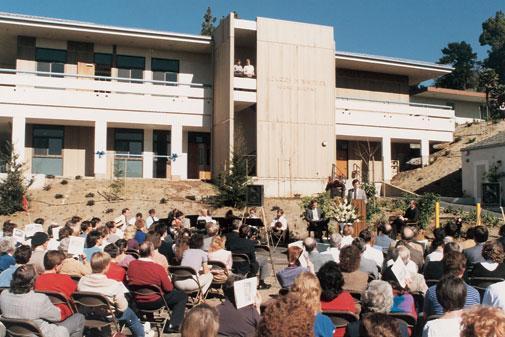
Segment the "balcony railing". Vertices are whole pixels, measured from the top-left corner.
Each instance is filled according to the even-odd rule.
[[[336,121],[337,125],[349,125],[371,127],[394,128],[413,129],[437,131],[448,132],[453,132],[455,127],[454,122],[455,115],[453,109],[449,106],[422,104],[405,102],[377,101],[371,100],[336,97]]]
[[[159,112],[194,112],[211,114],[212,107],[212,87],[207,84],[176,82],[152,80],[133,80],[129,78],[98,76],[71,74],[64,73],[59,77],[50,77],[55,73],[0,68],[0,95],[2,102],[11,103],[28,103],[32,105],[48,105],[62,107],[81,107],[103,109],[117,109]]]

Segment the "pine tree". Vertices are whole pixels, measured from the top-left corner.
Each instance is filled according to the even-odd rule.
[[[216,21],[216,17],[213,16],[212,13],[210,6],[209,6],[206,11],[203,17],[203,20],[201,26],[201,35],[209,36],[213,36],[212,35],[215,29],[214,25]]]
[[[9,215],[23,210],[23,198],[29,185],[25,184],[23,173],[23,164],[18,161],[19,157],[13,150],[12,144],[6,142],[5,147],[5,151],[0,151],[0,162],[4,163],[7,175],[4,179],[0,181],[0,215]]]
[[[221,207],[225,206],[239,208],[246,206],[247,185],[249,184],[250,179],[247,173],[247,159],[239,152],[235,152],[232,157],[232,163],[231,167],[219,175],[216,182],[217,190],[217,194],[214,200],[215,205]]]

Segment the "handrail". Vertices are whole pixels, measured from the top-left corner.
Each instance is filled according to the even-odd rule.
[[[53,72],[37,71],[18,70],[16,69],[0,68],[0,73],[20,74],[39,75],[45,75],[49,76],[58,77],[84,78],[110,81],[110,80],[131,82],[142,83],[165,84],[174,85],[172,86],[180,85],[199,88],[209,88],[213,86],[209,84],[193,83],[189,83],[169,81],[152,80],[142,79],[136,79],[119,77],[107,76],[84,75],[80,74],[58,73]]]
[[[352,101],[359,101],[377,103],[390,104],[405,105],[418,107],[435,108],[443,109],[448,110],[452,110],[452,106],[443,105],[439,105],[427,104],[411,102],[389,101],[372,100],[368,99],[356,98],[345,97],[337,96],[336,99]]]

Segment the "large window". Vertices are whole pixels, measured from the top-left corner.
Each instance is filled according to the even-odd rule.
[[[142,169],[143,165],[142,151],[143,153],[143,141],[144,137],[143,130],[133,129],[115,129],[115,142],[114,150],[116,151],[116,155],[114,163],[114,173],[116,176],[137,177],[142,177],[143,171]]]
[[[54,49],[44,48],[36,48],[35,59],[37,63],[37,71],[50,73],[52,74],[44,74],[38,76],[63,77],[64,67],[67,57],[67,51],[65,50]]]
[[[95,76],[100,76],[109,77],[111,76],[112,60],[112,54],[102,53],[95,53],[94,55],[95,69]],[[103,80],[105,79],[100,79]]]
[[[179,60],[167,59],[156,58],[152,58],[151,64],[151,68],[153,73],[153,80],[159,81],[174,82],[178,82],[179,64]],[[176,83],[167,83],[164,85],[176,85]],[[154,83],[159,84],[163,85],[163,83]]]
[[[62,176],[62,153],[64,141],[64,128],[61,126],[33,126],[32,137],[33,156],[32,161],[32,172],[42,174],[58,176]]]
[[[118,55],[116,59],[117,66],[118,70],[118,77],[132,80],[120,80],[123,82],[136,82],[143,79],[143,72],[145,68],[145,58],[143,57],[132,56],[122,55]]]

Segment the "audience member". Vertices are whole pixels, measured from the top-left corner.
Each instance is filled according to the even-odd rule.
[[[136,229],[135,235],[134,238],[138,243],[139,245],[143,243],[147,235],[146,233],[147,231],[144,220],[142,219],[137,219],[134,224]]]
[[[219,313],[215,308],[207,304],[200,304],[200,305],[193,307],[186,315],[182,324],[181,331],[181,337],[216,337],[219,329]]]
[[[289,294],[285,296],[282,296],[278,299],[267,305],[258,326],[256,337],[314,337],[314,315],[309,308],[297,294]]]
[[[128,225],[133,225],[135,226],[137,221],[139,220],[143,220],[143,216],[141,212],[137,212],[135,215],[135,217],[130,218],[128,221]]]
[[[340,254],[340,266],[344,279],[344,284],[343,289],[347,290],[351,292],[357,292],[361,293],[366,289],[368,282],[368,274],[364,272],[359,270],[361,257],[359,249],[355,245],[350,245],[345,247],[341,249]]]
[[[390,237],[393,229],[391,225],[387,223],[382,225],[382,223],[378,225],[377,230],[378,235],[377,236],[375,242],[375,247],[378,249],[382,250],[383,253],[387,253],[390,247],[394,244],[394,240]]]
[[[445,230],[442,228],[437,228],[434,230],[435,238],[431,244],[430,251],[431,251],[426,257],[425,261],[426,263],[438,261],[441,261],[443,257],[443,252],[445,241],[444,243],[445,234]]]
[[[160,248],[162,243],[162,239],[159,233],[155,232],[151,232],[147,234],[145,241],[148,241],[152,243],[154,248],[153,255],[153,261],[163,267],[164,269],[168,271],[169,264],[167,259],[164,255],[159,252],[159,248]]]
[[[245,274],[256,275],[259,269],[259,282],[258,289],[268,289],[272,286],[264,281],[270,275],[271,269],[267,259],[263,256],[257,256],[255,250],[256,242],[252,240],[248,239],[249,229],[247,225],[242,225],[240,219],[236,219],[232,222],[234,230],[226,235],[226,248],[233,253],[245,254],[249,257],[250,265],[248,266],[242,265],[238,265],[237,272],[241,274]]]
[[[207,222],[206,225],[206,229],[207,235],[204,239],[203,248],[202,248],[204,251],[208,251],[212,241],[215,236],[218,235],[220,227],[219,226],[216,222],[212,221],[213,222]]]
[[[166,271],[159,264],[155,263],[152,259],[154,248],[152,242],[144,242],[139,248],[140,259],[130,262],[127,273],[128,277],[128,284],[131,286],[136,286],[153,285],[159,287],[163,293],[163,299],[156,295],[137,295],[135,300],[139,307],[144,309],[151,310],[162,308],[166,303],[171,311],[170,321],[165,330],[165,333],[174,332],[178,332],[182,323],[187,297],[185,293],[178,290],[174,290],[173,285]]]
[[[147,219],[146,217],[145,223],[146,227],[148,230],[151,229],[152,224],[159,221],[159,219],[156,215],[156,210],[154,209],[149,209]]]
[[[321,254],[326,255],[328,254],[331,255],[333,259],[336,263],[340,263],[340,252],[342,237],[339,233],[332,233],[329,237],[329,242],[330,246],[326,251]]]
[[[335,326],[329,317],[321,313],[321,304],[320,300],[321,294],[321,287],[318,279],[313,273],[305,272],[298,275],[295,279],[291,288],[291,292],[301,297],[302,301],[310,308],[314,316],[314,337],[332,337],[335,329]]]
[[[41,331],[43,336],[58,337],[81,337],[83,334],[85,320],[83,315],[78,313],[72,315],[63,321],[61,321],[62,316],[59,308],[53,305],[48,297],[44,294],[34,292],[33,288],[36,276],[35,268],[31,265],[24,265],[17,268],[13,274],[9,289],[4,291],[0,295],[0,308],[3,317],[17,319],[23,319],[32,321]]]
[[[90,261],[92,272],[92,274],[81,277],[77,285],[78,291],[93,292],[106,296],[112,303],[115,303],[116,310],[115,314],[119,322],[126,324],[126,325],[132,333],[133,337],[142,337],[145,335],[144,328],[142,324],[134,312],[129,306],[128,302],[125,296],[125,288],[123,284],[115,280],[105,277],[110,267],[111,258],[106,252],[95,252],[92,256]]]
[[[461,249],[463,250],[475,247],[476,243],[474,233],[475,235],[475,227],[469,227],[464,235],[465,239],[464,241],[460,242]]]
[[[487,307],[477,306],[462,313],[461,330],[460,337],[500,337],[505,336],[505,313],[502,309]]]
[[[431,261],[424,265],[424,269],[423,274],[426,281],[430,280],[430,282],[437,281],[441,279],[444,273],[443,270],[443,265],[442,260],[438,261]],[[458,243],[452,242],[448,242],[450,243],[445,244],[443,250],[443,256],[445,256],[448,252],[455,251],[461,252],[461,249]]]
[[[225,250],[226,238],[217,235],[212,237],[212,241],[209,247],[208,252],[208,259],[212,261],[219,261],[225,264],[228,271],[231,271],[233,263],[232,254],[230,251]]]
[[[383,273],[382,280],[388,282],[392,286],[393,292],[393,304],[391,308],[391,313],[404,313],[409,314],[417,318],[417,312],[414,298],[410,292],[410,277],[406,274],[406,283],[404,284],[398,280],[397,275],[393,272],[391,268],[387,268]]]
[[[473,266],[473,268],[470,272],[470,276],[486,277],[493,278],[498,278],[505,279],[504,250],[502,244],[497,240],[493,240],[491,241],[487,241],[482,247],[482,256],[484,260],[483,262],[477,263]]]
[[[317,249],[317,243],[315,239],[311,237],[308,237],[304,239],[303,244],[310,260],[313,264],[314,272],[317,272],[322,265],[329,261],[333,260],[332,256],[327,254],[320,254],[318,250]]]
[[[44,264],[44,256],[47,249],[49,238],[47,234],[43,232],[36,232],[33,236],[31,240],[32,254],[29,262],[27,263],[33,265],[37,274],[41,274],[45,271]]]
[[[364,315],[360,329],[359,333],[361,337],[402,337],[402,331],[400,321],[388,315],[381,313],[369,313],[371,314]]]
[[[122,267],[127,269],[130,263],[131,262],[135,260],[135,259],[136,258],[129,254],[126,254],[127,246],[127,241],[124,239],[120,239],[115,242],[115,244],[118,248],[119,249],[119,253],[117,257],[116,258],[117,263]]]
[[[341,248],[342,248],[346,246],[351,245],[354,239],[353,235],[354,233],[354,229],[352,225],[350,224],[345,224],[343,227],[342,232],[343,238],[342,236],[341,246],[340,244]]]
[[[0,241],[0,273],[16,263],[14,257],[12,256],[15,250],[15,245],[11,239],[9,238],[2,238]]]
[[[124,233],[124,239],[127,240],[127,249],[130,250],[138,250],[139,248],[139,244],[136,240],[135,238],[136,232],[136,227],[132,225],[129,225],[125,228]]]
[[[126,279],[126,270],[117,263],[117,257],[119,254],[119,248],[114,244],[109,244],[104,247],[104,252],[108,254],[111,259],[108,271],[105,274],[107,278],[115,280],[119,282],[124,282]]]
[[[0,274],[0,288],[7,288],[11,285],[12,276],[18,267],[25,265],[29,262],[32,253],[30,246],[26,245],[21,245],[16,248],[13,256],[15,261],[15,265],[12,265],[2,272]]]
[[[373,260],[365,258],[364,257],[363,255],[366,250],[366,246],[365,241],[361,238],[358,237],[353,240],[352,245],[356,246],[360,251],[360,265],[359,269],[364,272],[368,274],[370,278],[371,277],[375,279],[379,279],[380,277],[379,269],[377,265]]]
[[[64,274],[60,274],[60,272],[65,256],[62,252],[53,250],[47,252],[44,257],[44,263],[45,271],[36,278],[34,287],[35,291],[46,291],[57,292],[64,295],[67,300],[71,301],[71,295],[77,290],[77,286],[70,276]],[[63,303],[55,305],[61,310],[61,320],[65,320],[73,314],[72,308]]]
[[[489,234],[487,228],[484,226],[476,226],[473,233],[474,236],[474,240],[476,244],[474,247],[465,249],[464,248],[463,252],[467,259],[469,266],[480,262],[486,262],[482,255],[483,246],[488,239]]]
[[[417,265],[417,270],[422,270],[424,263],[424,250],[423,246],[413,241],[415,237],[415,232],[413,228],[407,226],[402,229],[401,235],[401,240],[396,243],[396,246],[401,245],[405,246],[409,249],[411,258],[413,262]]]
[[[123,231],[124,231],[127,226],[129,223],[130,214],[130,210],[129,208],[125,208],[121,210],[121,215],[114,219],[114,223],[115,222],[117,227]]]
[[[278,272],[277,272],[276,276],[281,288],[288,289],[293,283],[296,277],[300,274],[304,272],[308,272],[309,270],[301,265],[299,259],[303,252],[301,248],[297,246],[292,246],[288,248],[287,252],[288,266]]]
[[[456,277],[462,278],[465,272],[467,261],[463,253],[453,251],[445,254],[443,261],[444,276],[449,275],[458,276]],[[425,297],[423,310],[426,318],[432,315],[440,315],[444,314],[444,309],[438,301],[436,295],[437,285],[433,285],[427,290]],[[465,283],[466,289],[466,296],[464,308],[468,308],[474,305],[480,304],[480,296],[477,290]]]
[[[118,234],[118,230],[119,231],[114,222],[115,221],[109,221],[107,222],[106,222],[105,226],[109,232],[109,236],[107,241],[109,244],[112,243],[116,243],[117,241],[118,240],[123,238]],[[123,235],[125,234],[123,233],[122,233]]]
[[[443,308],[444,313],[440,318],[433,320],[429,320],[424,327],[423,333],[423,337],[434,337],[459,336],[462,310],[464,308],[467,291],[465,284],[462,279],[454,275],[447,275],[440,280],[441,281],[437,284],[436,293],[437,300]]]
[[[260,320],[260,312],[259,307],[261,303],[261,299],[258,297],[255,305],[251,305],[237,309],[236,306],[234,291],[234,284],[235,282],[243,279],[243,277],[238,275],[231,275],[227,280],[223,286],[223,291],[225,300],[215,308],[219,311],[219,335],[243,337],[252,336],[256,329]]]
[[[491,306],[501,308],[505,311],[505,281],[501,281],[488,286],[484,294],[482,302],[483,305]]]
[[[88,221],[82,221],[80,225],[80,236],[85,238],[93,229],[90,222]]]
[[[393,290],[390,284],[384,281],[378,280],[372,280],[368,286],[362,297],[363,312],[365,313],[359,321],[349,323],[346,328],[346,337],[358,337],[363,336],[362,332],[364,328],[365,319],[368,315],[373,313],[386,314],[390,313],[393,303]],[[408,325],[403,321],[399,320],[394,320],[398,323],[401,337],[409,337]]]
[[[190,267],[197,273],[193,278],[175,281],[174,286],[179,289],[185,292],[197,291],[200,285],[201,292],[200,296],[204,297],[212,282],[213,278],[208,265],[208,254],[201,249],[203,245],[203,236],[199,234],[193,234],[190,239],[188,249],[184,250],[180,266]]]
[[[102,250],[100,247],[102,243],[102,237],[101,233],[97,230],[92,230],[86,237],[86,245],[84,249],[84,256],[85,254],[87,260],[90,261],[92,256],[95,252],[101,252]]]
[[[368,259],[374,261],[379,269],[380,271],[383,267],[384,261],[384,256],[382,250],[374,248],[373,237],[372,232],[366,229],[359,232],[359,237],[364,240],[365,244],[365,250],[362,255],[363,259]]]
[[[66,274],[72,276],[80,277],[91,273],[91,267],[85,255],[78,256],[74,257],[74,256],[68,253],[69,239],[67,238],[60,241],[59,250],[63,252],[66,257],[62,264],[60,271],[61,274]]]

